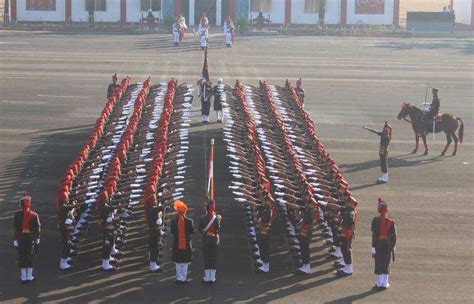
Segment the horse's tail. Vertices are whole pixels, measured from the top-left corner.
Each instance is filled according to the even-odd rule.
[[[459,139],[460,143],[463,143],[464,126],[463,120],[461,118],[457,117],[456,116],[456,120],[460,121],[461,123],[458,134]]]

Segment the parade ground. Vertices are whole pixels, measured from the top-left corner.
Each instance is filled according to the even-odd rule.
[[[237,80],[257,86],[260,79],[283,86],[286,77],[294,83],[301,76],[306,95],[305,107],[315,122],[317,134],[341,168],[353,194],[359,203],[355,238],[353,242],[354,275],[338,279],[317,230],[311,248],[311,275],[295,275],[281,224],[276,221],[271,238],[270,274],[257,274],[253,272],[244,221],[244,211],[228,189],[230,177],[222,136],[222,124],[215,123],[215,113],[211,114],[211,124],[202,126],[196,89],[191,111],[190,138],[184,197],[191,209],[188,215],[196,221],[203,213],[206,179],[206,156],[210,139],[215,137],[215,173],[217,210],[223,217],[216,285],[202,285],[202,253],[200,235],[196,232],[193,238],[194,256],[187,285],[175,285],[175,269],[170,257],[169,237],[162,273],[149,273],[147,265],[147,231],[142,217],[132,218],[125,250],[117,272],[105,273],[100,270],[100,233],[98,222],[89,226],[74,271],[59,272],[60,234],[56,226],[55,199],[57,186],[66,168],[87,139],[106,100],[106,88],[115,72],[120,79],[129,74],[133,83],[142,82],[151,74],[153,84],[167,81],[172,78],[195,85],[202,68],[203,52],[199,50],[197,38],[189,33],[178,48],[173,47],[171,35],[148,34],[130,35],[0,31],[0,302],[51,302],[70,303],[93,302],[129,303],[219,303],[242,302],[312,303],[391,302],[420,303],[465,303],[474,301],[473,285],[474,245],[472,236],[474,168],[474,88],[474,43],[473,39],[434,38],[428,39],[349,37],[236,37],[233,48],[226,48],[222,34],[211,34],[209,41],[209,73],[214,84],[219,76],[232,86]],[[396,120],[403,101],[419,105],[425,102],[427,86],[439,88],[442,113],[449,112],[463,119],[465,126],[464,142],[455,156],[451,156],[452,146],[444,158],[439,156],[446,142],[444,134],[429,135],[430,154],[422,156],[423,147],[414,155],[415,137],[408,122]],[[33,199],[33,208],[39,213],[43,227],[41,243],[35,263],[35,282],[23,285],[18,278],[17,254],[13,244],[13,215],[22,191],[28,191]],[[376,203],[379,195],[389,202],[389,213],[396,220],[398,232],[396,258],[392,265],[391,288],[385,291],[374,290],[375,277],[371,249],[370,223],[377,214]],[[379,138],[361,127],[381,129],[386,120],[393,126],[393,138],[389,154],[390,179],[387,185],[375,185],[380,174],[378,154]]]

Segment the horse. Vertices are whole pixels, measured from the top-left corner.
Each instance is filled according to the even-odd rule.
[[[458,147],[458,140],[460,144],[463,142],[464,124],[462,119],[449,114],[442,114],[440,121],[435,123],[435,133],[445,132],[447,142],[445,147],[440,156],[444,156],[450,145],[453,139],[455,144],[452,156],[456,155]],[[405,116],[409,116],[412,127],[416,137],[416,147],[412,152],[413,154],[417,152],[419,145],[419,138],[422,138],[425,149],[424,155],[428,155],[428,149],[425,132],[423,131],[424,127],[422,119],[423,117],[423,113],[421,109],[409,103],[403,103],[400,111],[397,117],[400,120],[404,119],[408,121]],[[459,126],[458,137],[455,133]],[[460,121],[460,126],[458,122],[458,121]]]

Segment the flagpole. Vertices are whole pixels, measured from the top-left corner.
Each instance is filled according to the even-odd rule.
[[[208,197],[210,200],[214,200],[214,179],[213,172],[214,148],[214,140],[215,139],[211,138],[210,143],[210,148],[208,166],[208,182],[207,189]]]

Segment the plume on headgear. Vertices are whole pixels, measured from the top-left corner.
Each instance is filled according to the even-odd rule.
[[[187,211],[188,207],[187,206],[184,202],[180,200],[176,200],[174,203],[173,207],[177,212],[179,215],[184,216],[184,215]]]

